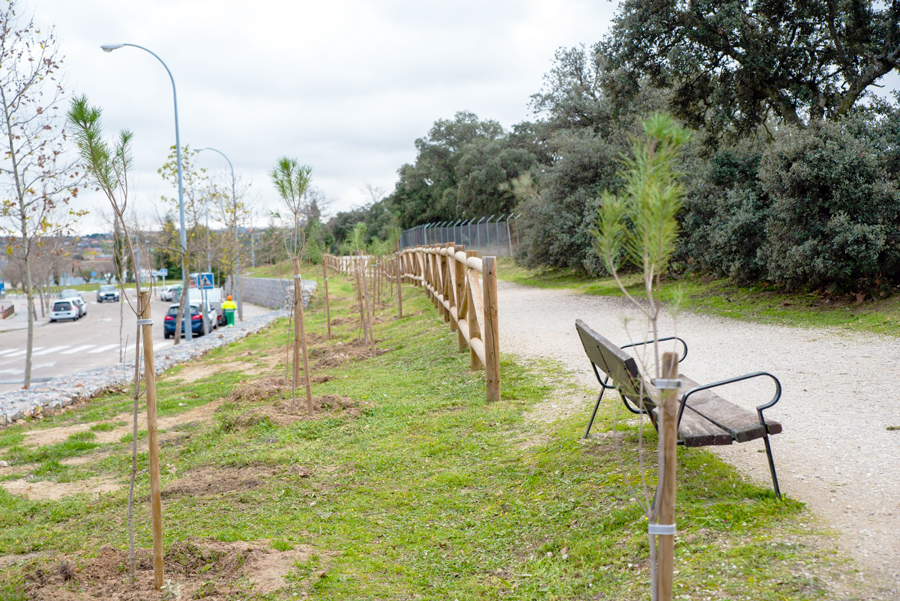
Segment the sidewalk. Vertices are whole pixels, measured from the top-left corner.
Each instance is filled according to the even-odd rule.
[[[6,319],[0,320],[0,333],[27,329],[28,323],[25,299],[10,299],[8,298],[1,302],[5,303],[10,302],[15,306],[15,314]],[[40,327],[48,323],[47,318],[40,318],[40,311],[38,308],[38,317],[35,322],[35,327]]]

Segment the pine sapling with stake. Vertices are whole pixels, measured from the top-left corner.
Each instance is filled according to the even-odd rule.
[[[679,230],[676,216],[681,208],[684,194],[675,165],[680,149],[690,138],[690,133],[675,123],[671,117],[657,114],[643,123],[645,137],[633,139],[631,156],[622,158],[625,168],[622,174],[625,184],[618,196],[607,192],[602,195],[594,236],[598,253],[625,296],[646,318],[652,342],[653,365],[648,370],[644,359],[643,373],[652,373],[661,383],[663,363],[659,346],[659,320],[661,309],[661,278],[671,262]],[[638,447],[643,493],[641,505],[652,526],[657,525],[661,514],[667,518],[674,517],[674,454],[674,442],[666,439],[674,430],[669,423],[660,423],[658,486],[652,504],[644,475],[643,454]],[[653,601],[668,601],[672,599],[672,535],[660,535],[660,560],[657,566],[657,535],[649,534],[652,596]],[[644,292],[641,301],[628,291],[620,276],[620,265],[624,260],[642,271]],[[676,394],[665,394],[658,400],[660,419],[664,421],[677,414],[670,405],[677,403]],[[667,352],[666,363],[673,363]],[[637,398],[645,398],[643,389]],[[663,501],[672,505],[661,508]],[[677,358],[673,370],[677,375]]]

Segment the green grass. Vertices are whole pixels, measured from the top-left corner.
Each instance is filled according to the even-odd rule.
[[[262,265],[248,269],[244,272],[251,277],[270,278],[288,278],[293,276],[293,264],[291,260],[287,260],[271,265]],[[315,265],[304,262],[301,272],[306,280],[307,272],[318,274],[321,274],[322,270],[321,264]]]
[[[607,432],[618,422],[621,443],[608,436],[579,441],[594,392],[571,387],[560,367],[549,363],[524,366],[506,355],[502,359],[503,401],[487,404],[483,372],[468,372],[468,355],[457,351],[456,337],[417,288],[404,289],[404,319],[393,319],[394,306],[383,306],[377,331],[378,347],[390,351],[375,358],[351,360],[338,367],[317,367],[318,356],[355,347],[352,294],[348,281],[336,276],[330,282],[332,317],[344,322],[329,343],[319,339],[323,324],[321,299],[308,310],[307,330],[317,335],[312,346],[313,374],[333,377],[313,387],[313,396],[337,395],[354,401],[356,412],[331,412],[314,419],[280,423],[268,409],[276,399],[229,398],[207,419],[173,428],[175,438],[160,449],[164,492],[210,470],[232,480],[257,469],[269,474],[255,485],[212,494],[173,494],[164,500],[165,546],[189,537],[268,542],[277,551],[310,544],[313,557],[297,565],[285,590],[269,598],[357,599],[648,599],[646,519],[632,498],[639,479],[637,428],[618,420],[610,405],[600,413],[594,432]],[[742,480],[735,470],[701,449],[679,450],[676,599],[817,599],[826,597],[830,571],[844,569],[825,537],[802,525],[810,517],[800,502],[776,500],[771,491]],[[26,473],[32,478],[68,482],[104,475],[125,482],[131,464],[127,440],[103,445],[95,440],[117,414],[130,412],[131,400],[123,393],[106,395],[79,409],[0,432],[0,457],[15,465],[37,464]],[[126,549],[126,490],[96,497],[75,496],[56,501],[32,501],[0,491],[0,549],[15,554],[47,550],[90,557],[104,544]],[[230,366],[187,386],[179,377],[190,365],[173,369],[158,385],[160,417],[175,415],[220,400],[261,377],[283,375],[282,367],[252,377],[233,364],[240,359],[251,365],[288,341],[288,324],[281,320],[259,334],[207,355],[203,362]],[[92,429],[58,444],[34,448],[25,443],[24,431],[87,423]],[[147,454],[139,455],[137,545],[149,548]],[[585,411],[550,423],[527,417],[550,398],[576,400]],[[24,598],[24,566],[15,565],[0,576],[1,598]],[[62,460],[82,454],[94,460],[68,467]],[[644,441],[645,450],[656,446],[652,430]]]
[[[683,295],[682,308],[690,311],[755,322],[811,328],[838,328],[896,336],[900,334],[900,295],[874,299],[866,298],[861,301],[855,297],[830,295],[822,293],[786,293],[765,285],[739,286],[726,279],[714,279],[688,275],[683,277],[666,279],[661,287],[664,300],[672,301],[679,289]],[[613,278],[592,278],[571,270],[530,270],[517,266],[509,259],[501,259],[497,274],[501,279],[529,286],[552,289],[567,289],[598,296],[623,296]],[[623,279],[629,292],[639,296],[643,291],[640,274],[628,274]]]

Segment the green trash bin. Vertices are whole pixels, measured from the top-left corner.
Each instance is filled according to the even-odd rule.
[[[231,309],[227,309],[224,311],[226,322],[227,327],[233,327],[235,320],[235,310]]]

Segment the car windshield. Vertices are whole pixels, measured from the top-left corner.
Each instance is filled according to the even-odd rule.
[[[72,310],[72,304],[67,301],[62,302],[56,302],[53,307],[53,311],[68,311]]]
[[[114,292],[115,290],[115,286],[113,285],[101,285],[99,289],[100,292]]]
[[[177,316],[178,314],[178,306],[176,305],[170,307],[167,313],[168,315]],[[196,314],[199,313],[198,307],[191,305],[190,308],[192,314]]]

